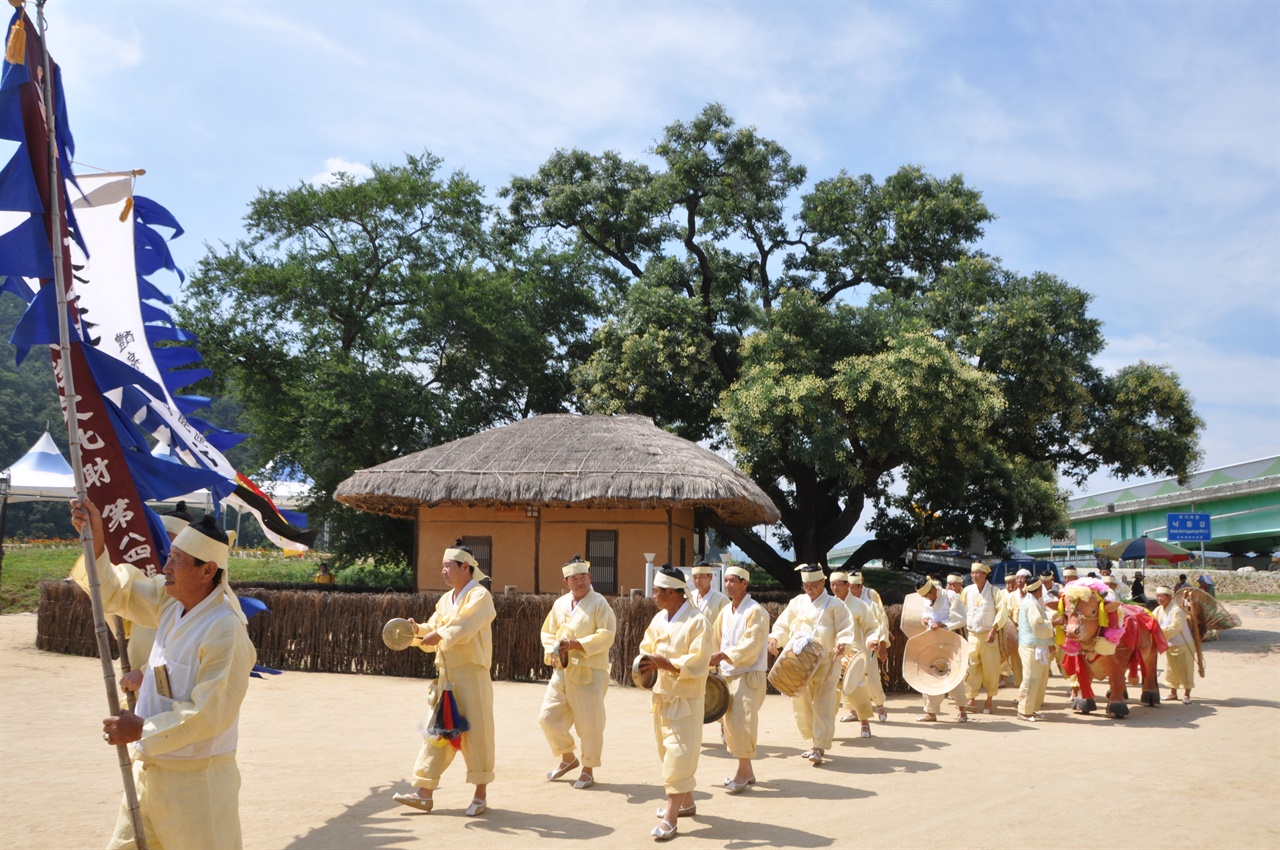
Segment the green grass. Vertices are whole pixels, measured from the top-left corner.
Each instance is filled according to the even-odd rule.
[[[39,599],[38,583],[45,580],[60,580],[66,578],[79,554],[79,549],[71,546],[18,548],[11,545],[6,546],[0,570],[0,613],[35,612]],[[231,557],[229,562],[230,576],[236,581],[310,582],[316,572],[319,556],[287,557],[273,553],[263,557],[247,558]]]
[[[1216,598],[1220,601],[1257,601],[1275,603],[1280,603],[1280,594],[1250,593],[1219,593]]]

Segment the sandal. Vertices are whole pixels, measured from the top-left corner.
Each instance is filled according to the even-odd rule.
[[[663,842],[671,840],[677,833],[677,826],[663,820],[650,832],[654,837],[656,842]]]
[[[887,722],[887,714],[886,709],[882,706],[876,708],[877,713],[879,721],[883,722]]]
[[[393,800],[396,802],[414,809],[428,813],[432,811],[433,805],[433,799],[423,797],[416,793],[398,793],[393,796]]]
[[[916,722],[937,722],[938,720],[937,715],[932,713],[925,713],[916,717]]]
[[[824,751],[820,749],[814,748],[808,757],[813,766],[821,766],[824,762]]]
[[[865,723],[861,726],[860,735],[861,738],[871,738],[872,734],[869,726]]]
[[[478,798],[474,798],[469,806],[465,811],[465,815],[469,817],[474,817],[483,814],[487,811],[487,802]]]
[[[697,811],[697,806],[695,802],[693,805],[686,807],[679,807],[677,814],[678,817],[690,817],[696,815]],[[662,818],[666,811],[666,806],[660,806],[656,812],[656,816]]]
[[[546,775],[548,780],[556,780],[579,766],[579,760],[575,757],[570,763],[561,762],[555,770],[549,771]]]
[[[573,783],[572,787],[579,790],[586,789],[592,787],[595,783],[593,775],[584,774],[580,775],[578,779]]]

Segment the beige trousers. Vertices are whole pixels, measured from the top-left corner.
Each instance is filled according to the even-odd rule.
[[[598,767],[601,763],[606,715],[604,703],[609,681],[608,673],[602,669],[578,668],[571,675],[563,669],[555,670],[544,695],[539,722],[554,755],[562,755],[573,752],[576,746],[569,729],[576,727],[581,743],[581,764],[586,767]]]
[[[981,689],[985,689],[988,697],[994,697],[998,690],[1001,664],[999,648],[995,642],[988,643],[986,639],[990,630],[978,632],[973,630],[968,637],[968,670],[965,682],[966,696],[969,700],[975,699]]]
[[[1167,688],[1190,689],[1194,687],[1195,657],[1193,644],[1187,644],[1169,647],[1166,654],[1166,667],[1164,681]]]
[[[1035,714],[1042,707],[1049,673],[1049,664],[1035,661],[1035,646],[1019,646],[1019,657],[1023,676],[1019,691],[1017,710],[1019,714],[1026,716]]]
[[[1020,687],[1023,681],[1025,665],[1021,656],[1021,647],[1015,647],[1009,655],[1006,663],[1007,671],[1011,676],[1015,687]]]
[[[238,850],[243,846],[237,799],[242,781],[233,752],[199,760],[182,760],[171,767],[134,758],[133,775],[147,847],[151,850],[175,850],[179,848],[216,848],[220,850]],[[122,800],[114,833],[107,846],[108,850],[131,850],[137,846],[131,817],[126,803]]]
[[[461,736],[461,753],[467,766],[466,783],[473,785],[490,784],[495,777],[494,769],[495,759],[493,714],[493,693],[489,670],[478,665],[465,664],[449,668],[448,675],[460,713],[470,722],[470,729]],[[415,763],[412,784],[415,788],[436,789],[439,785],[440,777],[452,762],[457,752],[449,742],[434,741],[428,738],[423,743]],[[444,685],[437,679],[436,687],[442,690]]]
[[[880,664],[877,652],[868,653],[867,686],[873,706],[881,707],[885,704],[886,696],[883,687]]]
[[[659,758],[662,763],[662,774],[665,793],[669,796],[691,792],[696,786],[696,773],[700,756],[703,726],[704,698],[671,701],[663,700],[660,695],[654,693],[651,708],[653,727]],[[673,707],[678,716],[670,717]]]
[[[840,675],[840,664],[830,655],[820,662],[817,674],[792,699],[793,711],[798,729],[802,738],[812,741],[812,747],[826,751],[832,746],[839,698],[838,684]]]
[[[965,701],[965,684],[962,680],[949,694],[941,695],[924,695],[924,712],[930,714],[938,714],[942,706],[945,699],[949,697],[955,701],[957,708],[962,707]]]
[[[729,689],[730,699],[723,721],[727,748],[730,755],[740,759],[753,759],[757,757],[758,715],[766,697],[767,677],[766,671],[750,671],[725,680]]]

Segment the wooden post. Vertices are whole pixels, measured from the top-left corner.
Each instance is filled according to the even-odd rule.
[[[48,29],[44,14],[45,0],[37,0],[38,26],[42,42],[42,91],[48,140],[50,166],[49,183],[49,208],[52,231],[51,247],[59,322],[59,342],[63,367],[64,402],[63,407],[64,421],[67,428],[77,498],[82,504],[87,498],[83,471],[80,430],[78,425],[69,328],[62,233],[61,186],[56,139],[56,109],[53,93],[50,56],[47,43],[43,38]],[[101,663],[110,716],[118,716],[120,712],[115,672],[110,653],[107,624],[102,602],[95,555],[95,543],[90,522],[80,532],[99,655]],[[127,744],[121,744],[116,747],[126,802],[133,824],[136,846],[141,850],[147,850]],[[120,646],[123,659],[126,646],[122,641]]]

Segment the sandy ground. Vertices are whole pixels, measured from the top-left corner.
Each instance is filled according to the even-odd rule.
[[[873,739],[858,739],[856,724],[842,724],[830,764],[816,769],[802,759],[788,699],[768,697],[761,722],[763,758],[755,766],[761,784],[734,798],[716,785],[734,769],[718,740],[704,747],[699,774],[698,817],[681,819],[677,847],[965,847],[1076,847],[1082,842],[1057,824],[1064,801],[1076,800],[1066,822],[1088,830],[1085,846],[1280,848],[1280,713],[1280,609],[1276,608],[1233,606],[1245,623],[1208,647],[1207,677],[1194,693],[1195,703],[1135,709],[1127,722],[1069,714],[1062,680],[1051,680],[1046,723],[1017,722],[1005,695],[994,713],[967,723],[916,724],[918,697],[891,696],[888,723],[875,723]],[[426,683],[417,680],[292,672],[252,684],[242,712],[239,760],[243,776],[241,807],[246,848],[400,848],[419,847],[516,848],[541,843],[608,848],[647,845],[661,791],[645,691],[611,688],[605,758],[596,787],[582,792],[543,777],[554,761],[536,724],[542,685],[496,683],[498,779],[490,788],[491,811],[476,819],[461,816],[470,796],[459,760],[446,775],[434,814],[419,814],[391,802],[392,792],[403,790],[419,743]],[[100,722],[106,703],[98,660],[43,653],[34,649],[35,615],[6,615],[0,622],[0,848],[96,848],[105,845],[120,801],[120,775],[114,751],[101,742]]]

